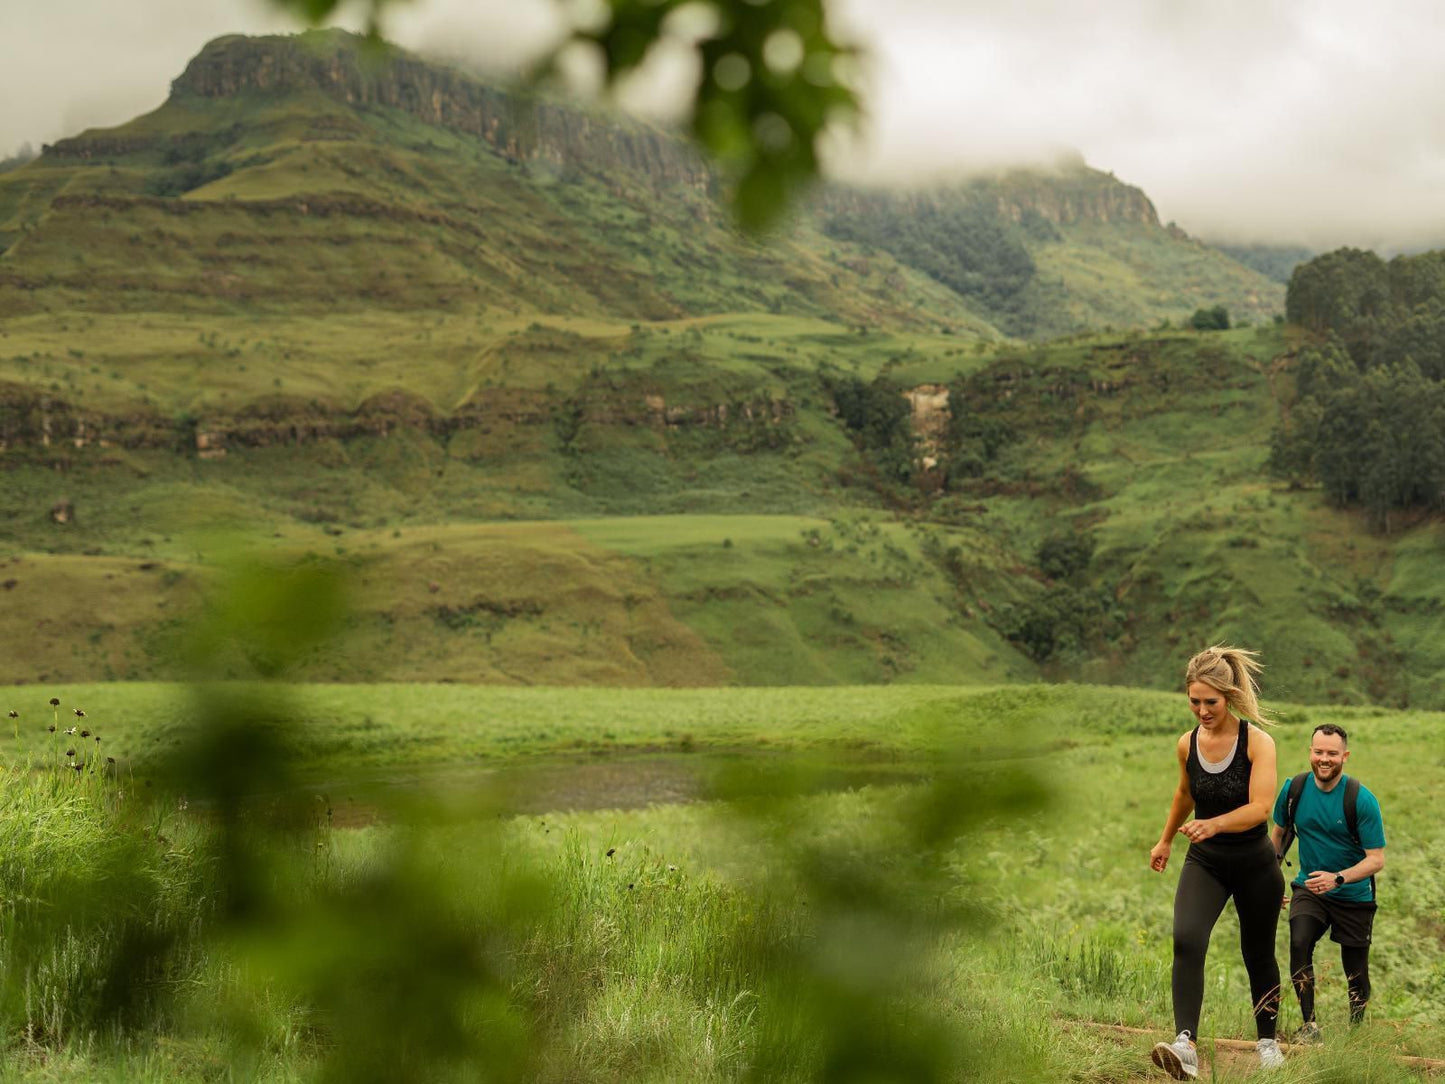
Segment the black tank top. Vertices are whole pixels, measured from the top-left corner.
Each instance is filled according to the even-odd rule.
[[[1237,809],[1248,803],[1251,769],[1247,753],[1249,723],[1241,718],[1237,745],[1231,763],[1222,772],[1214,773],[1205,770],[1201,763],[1198,748],[1198,726],[1191,732],[1189,753],[1186,768],[1197,819],[1210,819]],[[1210,839],[1222,843],[1245,842],[1261,838],[1267,834],[1265,823],[1261,823],[1241,832],[1221,832]]]

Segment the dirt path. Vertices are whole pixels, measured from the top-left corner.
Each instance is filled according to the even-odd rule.
[[[1212,1049],[1215,1066],[1232,1074],[1246,1075],[1258,1065],[1254,1041],[1225,1038],[1215,1038],[1201,1044],[1201,1079],[1208,1079],[1209,1072],[1206,1066],[1210,1059],[1204,1051]],[[1159,1032],[1119,1025],[1074,1021],[1070,1021],[1064,1026],[1085,1029],[1107,1035],[1122,1044],[1137,1045],[1140,1052],[1141,1064],[1147,1062],[1148,1051],[1159,1038]],[[1445,1075],[1445,1060],[1403,1055],[1397,1055],[1397,1061],[1402,1065],[1431,1077]],[[1167,1079],[1161,1071],[1142,1069],[1137,1079],[1160,1081]],[[1281,1042],[1280,1047],[1288,1056],[1291,1051],[1300,1049],[1292,1044]]]

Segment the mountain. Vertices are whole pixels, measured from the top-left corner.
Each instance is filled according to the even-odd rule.
[[[1205,297],[1247,320],[1268,319],[1282,308],[1283,289],[1227,255],[1194,240],[1175,227],[1161,227],[1152,201],[1139,189],[1086,166],[1081,159],[1062,163],[1053,171],[1011,171],[934,189],[914,192],[829,190],[823,201],[822,228],[828,235],[881,249],[954,289],[1007,335],[1040,338],[1075,332],[1085,327],[1145,327],[1189,312]]]
[[[0,558],[0,682],[183,676],[184,613],[222,573],[217,530],[265,553],[339,561],[356,585],[346,641],[302,665],[304,678],[574,684],[994,682],[1073,677],[1174,687],[1180,653],[1221,637],[1264,646],[1284,676],[1278,696],[1445,704],[1429,584],[1442,582],[1431,523],[1379,540],[1349,516],[1264,476],[1268,437],[1303,332],[1273,323],[1284,289],[1159,221],[1144,193],[1078,162],[909,193],[826,188],[771,239],[743,240],[729,227],[717,180],[685,145],[658,129],[508,92],[398,52],[369,53],[345,34],[214,41],[190,64],[161,108],[122,126],[61,141],[0,178]],[[1193,309],[1220,303],[1257,326],[1210,334],[1177,327]]]
[[[1076,162],[1057,175],[1019,174],[898,197],[829,188],[787,233],[762,246],[738,240],[718,205],[719,182],[687,144],[653,127],[501,90],[396,50],[369,51],[361,40],[332,31],[291,37],[218,39],[192,61],[161,108],[126,125],[62,140],[0,182],[0,281],[10,286],[0,316],[66,307],[82,294],[88,311],[203,311],[240,304],[274,310],[501,310],[648,320],[758,310],[879,326],[943,327],[987,337],[1055,333],[1106,324],[1147,325],[1220,302],[1241,315],[1267,316],[1282,305],[1281,288],[1159,224],[1144,194]]]

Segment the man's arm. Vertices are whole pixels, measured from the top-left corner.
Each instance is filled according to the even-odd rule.
[[[1365,848],[1365,858],[1354,865],[1340,871],[1312,871],[1305,883],[1309,890],[1316,893],[1327,893],[1338,887],[1335,880],[1336,872],[1343,877],[1346,884],[1367,880],[1385,867],[1384,848]]]

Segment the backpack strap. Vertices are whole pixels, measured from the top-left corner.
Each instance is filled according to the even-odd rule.
[[[1346,776],[1344,785],[1343,802],[1344,815],[1347,829],[1356,845],[1364,849],[1359,832],[1357,804],[1361,784],[1357,778],[1350,776]],[[1372,875],[1370,880],[1372,899],[1377,896],[1376,878]]]
[[[1295,813],[1306,782],[1311,772],[1303,772],[1292,777],[1286,797],[1284,831],[1277,854],[1277,860],[1283,863],[1296,836],[1295,825]]]
[[[1357,808],[1358,796],[1361,785],[1357,778],[1346,776],[1343,797],[1344,815],[1347,829],[1357,846],[1362,846],[1358,826],[1358,813]]]

